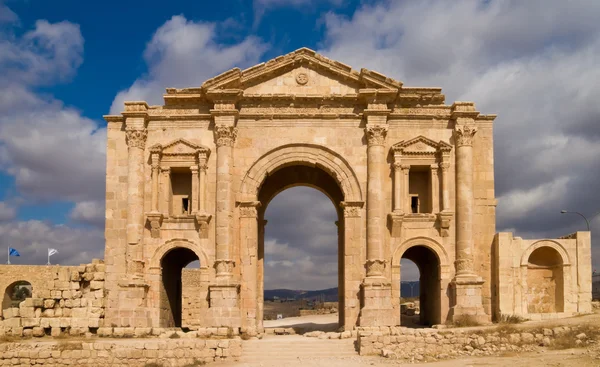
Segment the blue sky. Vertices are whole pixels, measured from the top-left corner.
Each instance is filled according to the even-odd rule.
[[[364,67],[378,71],[412,86],[442,87],[449,103],[455,100],[474,100],[481,112],[499,114],[495,124],[495,159],[498,230],[513,231],[524,238],[553,237],[583,228],[579,217],[558,214],[561,209],[578,210],[590,216],[600,210],[600,201],[596,194],[600,177],[600,105],[596,101],[600,91],[600,49],[600,2],[595,0],[457,1],[430,0],[418,1],[383,0],[363,1],[324,0],[138,1],[0,0],[0,151],[0,247],[15,246],[25,255],[13,262],[44,264],[46,247],[59,248],[55,261],[65,264],[85,262],[103,255],[103,218],[105,127],[102,115],[121,111],[122,101],[142,99],[159,105],[164,88],[198,86],[204,80],[235,66],[244,68],[305,46],[358,69]],[[294,256],[309,270],[331,262],[331,251],[316,252],[304,243],[335,246],[334,226],[305,234],[266,229],[270,247],[273,251],[272,274],[282,274],[280,286],[314,287],[335,285],[335,274],[324,273],[315,278],[284,277]],[[315,190],[297,189],[279,195],[267,210],[274,219],[286,218],[310,229],[299,208],[296,219],[281,214],[291,205],[322,208],[317,217],[332,223],[334,209]],[[592,231],[600,231],[600,216],[592,220]],[[599,251],[594,252],[595,263],[600,263]],[[283,222],[273,227],[286,228]]]

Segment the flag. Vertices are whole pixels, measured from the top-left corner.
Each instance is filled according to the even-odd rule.
[[[55,249],[49,248],[48,251],[48,256],[51,256],[57,253],[58,251]]]
[[[19,252],[15,249],[13,248],[9,248],[9,256],[14,256],[18,257],[20,256]]]

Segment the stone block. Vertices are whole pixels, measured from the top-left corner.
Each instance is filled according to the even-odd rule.
[[[34,327],[32,330],[32,335],[35,337],[41,337],[45,336],[45,333],[44,328],[40,327]]]

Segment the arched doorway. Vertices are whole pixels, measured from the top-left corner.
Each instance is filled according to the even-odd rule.
[[[426,246],[420,245],[416,245],[407,249],[402,255],[401,259],[407,259],[413,262],[418,269],[419,275],[418,281],[419,293],[419,307],[420,311],[419,318],[419,324],[425,326],[429,326],[441,323],[440,315],[441,315],[440,309],[441,305],[440,292],[441,287],[440,282],[440,261],[436,253]]]
[[[20,280],[12,283],[5,289],[2,302],[2,311],[11,308],[18,308],[20,303],[26,299],[32,297],[33,288],[30,282],[24,280]]]
[[[564,311],[564,285],[563,262],[562,257],[556,249],[548,246],[543,246],[536,249],[530,254],[527,264],[527,313],[551,313]]]
[[[259,223],[264,223],[270,219],[265,215],[272,200],[283,191],[298,186],[306,186],[319,190],[333,203],[334,217],[331,225],[335,226],[334,222],[337,222],[337,242],[333,250],[337,255],[334,259],[336,263],[337,276],[338,300],[338,325],[344,325],[344,284],[343,237],[339,234],[343,232],[343,210],[340,204],[343,200],[343,193],[334,179],[322,169],[303,165],[292,165],[280,169],[267,177],[261,186],[258,197],[262,205],[259,209],[258,214]],[[259,237],[258,250],[258,275],[259,297],[264,297],[265,269],[265,225]],[[264,317],[264,307],[258,311],[263,313],[258,318]],[[258,301],[264,306],[264,298]],[[293,206],[286,209],[293,211]]]
[[[191,263],[199,260],[198,256],[190,249],[181,247],[177,247],[168,251],[162,258],[160,262],[161,268],[161,274],[160,309],[160,325],[163,327],[182,327],[182,304],[183,290],[182,273],[183,269]]]

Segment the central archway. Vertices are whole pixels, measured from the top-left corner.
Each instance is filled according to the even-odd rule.
[[[256,224],[242,220],[240,227],[240,244],[249,248],[254,245],[247,242],[254,237],[252,227],[256,225],[256,241],[257,261],[256,268],[250,265],[242,268],[242,273],[247,272],[246,279],[256,279],[256,282],[243,282],[242,293],[256,296],[256,304],[242,308],[242,322],[247,330],[255,328],[261,333],[263,329],[264,255],[264,214],[269,203],[279,192],[295,186],[306,186],[314,188],[325,194],[335,206],[338,218],[338,273],[339,325],[346,329],[352,329],[357,323],[360,307],[360,284],[364,274],[360,248],[363,224],[360,218],[362,213],[362,193],[356,177],[350,166],[343,157],[327,148],[308,144],[301,144],[279,147],[266,154],[252,165],[241,184],[238,203],[242,209],[249,202],[256,206]],[[354,269],[348,269],[347,263],[353,264]],[[245,216],[241,212],[240,219]],[[355,270],[360,267],[360,271]]]

